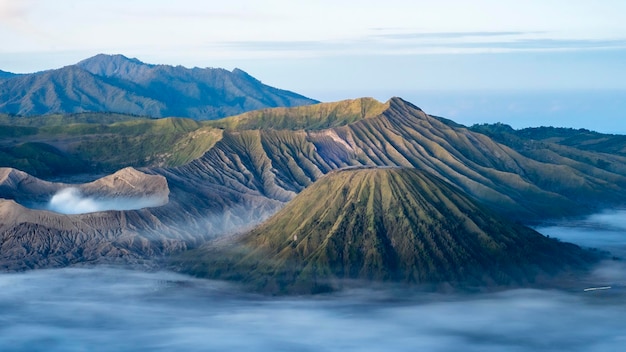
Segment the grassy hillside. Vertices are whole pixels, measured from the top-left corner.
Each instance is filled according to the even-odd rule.
[[[13,124],[0,126],[0,166],[17,168],[41,177],[47,177],[88,172],[109,172],[128,166],[140,167],[147,166],[172,166],[185,164],[201,156],[221,138],[222,131],[209,127],[190,119],[171,118],[157,119],[142,119],[131,116],[108,114],[81,114],[76,115],[29,118],[18,118],[6,116],[0,122],[8,122]]]
[[[12,115],[0,114],[0,125],[7,126],[35,127],[54,126],[60,126],[72,124],[102,124],[106,125],[115,123],[142,119],[146,119],[146,117],[135,115],[120,114],[101,112],[103,113],[85,112],[86,113],[66,114],[54,114],[24,117]]]
[[[257,290],[270,293],[313,293],[342,287],[344,279],[399,282],[410,284],[448,284],[465,287],[524,284],[533,281],[540,275],[550,275],[567,269],[583,267],[594,258],[576,246],[546,238],[530,229],[507,221],[479,205],[445,182],[424,172],[413,169],[386,168],[382,169],[357,169],[332,172],[302,192],[273,217],[251,232],[238,238],[235,244],[191,251],[174,260],[174,265],[197,276],[241,281]]]
[[[622,135],[605,134],[592,131],[585,129],[580,129],[549,127],[528,128],[516,130],[507,125],[501,124],[485,124],[472,126],[472,129],[478,132],[483,133],[501,142],[518,148],[526,141],[530,141],[554,144],[571,147],[586,151],[596,152],[626,156],[626,136]]]
[[[328,172],[342,167],[363,165],[412,167],[427,171],[448,182],[476,199],[510,217],[524,222],[549,217],[580,215],[609,205],[622,204],[626,198],[626,157],[616,154],[601,153],[547,141],[538,141],[515,136],[508,139],[477,132],[441,118],[431,117],[410,103],[396,97],[384,104],[365,98],[355,100],[293,108],[264,110],[209,123],[173,118],[154,120],[133,118],[112,124],[87,122],[10,126],[2,129],[0,166],[14,166],[41,176],[58,172],[74,173],[83,172],[82,167],[60,169],[52,165],[45,165],[47,158],[40,159],[44,164],[26,165],[24,153],[17,153],[22,143],[33,143],[37,146],[57,149],[55,153],[77,165],[86,165],[94,172],[110,172],[127,166],[170,168],[156,171],[183,182],[190,175],[223,190],[223,197],[238,197],[242,192],[265,198],[270,202],[286,202]],[[91,122],[96,116],[85,115]]]
[[[80,157],[69,155],[50,145],[44,143],[28,142],[9,147],[0,147],[0,167],[5,166],[9,166],[26,172],[34,176],[41,177],[49,177],[66,174],[86,173],[92,170],[88,163]]]
[[[346,125],[362,119],[372,118],[379,115],[389,107],[388,103],[384,104],[370,98],[361,98],[353,100],[346,100],[333,103],[323,103],[292,108],[278,108],[258,110],[211,122],[211,126],[232,130],[269,129],[310,130],[317,130]]]
[[[379,115],[357,120],[348,124],[326,129],[297,130],[281,129],[224,130],[223,137],[205,155],[189,164],[167,171],[181,178],[191,174],[218,185],[225,185],[239,192],[248,192],[274,200],[287,201],[328,172],[342,167],[363,165],[413,167],[430,172],[485,204],[512,218],[525,222],[552,217],[580,215],[611,204],[621,204],[626,197],[626,158],[553,144],[550,150],[540,149],[527,152],[495,141],[486,135],[426,114],[415,106],[396,97],[388,102],[389,107]]]

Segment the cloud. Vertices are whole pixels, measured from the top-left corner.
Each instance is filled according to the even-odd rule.
[[[142,20],[150,19],[151,21],[168,20],[194,20],[229,22],[233,21],[237,22],[266,21],[276,20],[276,16],[250,11],[231,11],[225,10],[221,11],[215,10],[191,9],[187,9],[180,7],[176,7],[159,8],[158,6],[147,8],[142,8],[138,9],[125,6],[126,7],[113,8],[106,11],[112,16],[122,16],[129,19]],[[152,4],[146,4],[147,7]]]
[[[11,322],[0,329],[0,346],[10,351],[57,350],[140,350],[230,351],[235,350],[366,351],[620,351],[624,345],[624,318],[625,306],[618,293],[610,300],[611,290],[589,294],[534,290],[518,290],[465,296],[428,294],[405,290],[356,290],[328,296],[275,298],[260,297],[239,292],[235,287],[220,282],[196,279],[168,272],[149,273],[100,267],[92,269],[59,269],[0,275],[0,321]]]
[[[471,37],[485,37],[516,36],[537,32],[518,32],[510,31],[488,32],[470,32],[419,32],[399,33],[377,34],[372,37],[375,37],[389,39],[400,39],[404,40],[409,39],[440,39],[444,38],[447,39],[451,38],[455,39]]]
[[[295,54],[312,57],[362,55],[395,55],[491,53],[577,51],[620,49],[626,49],[626,39],[613,39],[609,40],[593,39],[566,39],[552,38],[549,33],[541,32],[411,32],[375,34],[340,40],[292,40],[276,41],[272,40],[240,41],[228,41],[208,44],[215,48],[252,53],[262,56],[279,57],[291,56]]]
[[[585,50],[616,49],[626,48],[626,37],[615,39],[601,39],[561,38],[553,33],[542,31],[486,31],[474,32],[470,31],[464,32],[422,32],[392,31],[388,33],[375,33],[368,37],[369,41],[393,48],[402,49],[410,49],[432,51],[442,50],[446,51],[455,50],[459,52],[485,52],[534,51]]]
[[[542,234],[557,238],[583,246],[608,250],[611,254],[622,258],[626,258],[626,210],[611,210],[592,215],[576,221],[572,220],[557,223],[552,226],[539,227],[535,229]]]
[[[501,49],[526,50],[565,50],[563,49],[576,50],[605,49],[622,49],[626,48],[626,39],[614,40],[575,40],[553,39],[523,39],[525,40],[504,41],[480,43],[475,42],[442,44],[443,47],[467,48],[484,49]]]
[[[585,219],[585,221],[592,226],[597,227],[605,228],[610,230],[626,232],[626,210],[615,210],[611,211],[606,211],[596,214],[592,215]]]
[[[61,190],[54,195],[46,206],[46,209],[63,214],[81,214],[111,210],[134,210],[143,208],[160,206],[165,203],[163,198],[159,197],[127,198],[102,198],[86,197],[82,195],[79,189],[71,187]]]

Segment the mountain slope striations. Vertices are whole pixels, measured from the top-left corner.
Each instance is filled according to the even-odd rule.
[[[626,196],[626,158],[616,155],[597,154],[563,146],[549,157],[523,154],[484,135],[427,115],[417,107],[398,98],[392,98],[378,114],[366,114],[334,119],[341,122],[335,127],[318,128],[329,123],[328,114],[320,116],[321,111],[336,111],[337,103],[321,104],[287,110],[253,112],[239,117],[212,122],[225,128],[221,139],[206,154],[187,165],[172,169],[168,173],[183,176],[193,174],[211,183],[225,183],[243,193],[249,192],[281,201],[287,201],[325,174],[335,169],[351,166],[392,166],[413,167],[430,172],[511,218],[523,221],[579,214],[607,204],[620,204]],[[364,106],[365,100],[344,102],[343,106]],[[607,159],[612,165],[608,168],[599,167],[598,162]],[[299,129],[308,120],[313,126]]]
[[[537,142],[526,141],[528,148],[511,146],[449,121],[427,115],[417,107],[399,98],[393,98],[384,104],[367,99],[321,104],[298,108],[265,110],[222,121],[200,123],[187,119],[167,119],[149,120],[113,115],[83,114],[60,119],[71,123],[36,124],[24,124],[0,129],[0,152],[9,150],[7,159],[0,153],[0,160],[37,167],[34,163],[40,150],[55,155],[55,162],[40,170],[57,170],[56,166],[68,164],[62,160],[76,161],[75,173],[96,165],[107,165],[102,170],[135,166],[145,173],[165,177],[169,190],[169,202],[162,206],[133,212],[136,222],[118,222],[117,234],[145,234],[144,240],[153,248],[162,248],[162,237],[176,240],[179,245],[166,248],[194,248],[208,240],[234,231],[241,232],[257,224],[278,211],[301,192],[334,170],[350,167],[371,166],[416,168],[435,177],[508,218],[525,223],[556,217],[585,214],[607,206],[623,205],[626,194],[626,158],[620,155],[587,151],[543,141]],[[7,237],[15,233],[20,219],[2,217]],[[45,217],[51,222],[38,224],[50,234],[55,233],[55,218]],[[13,183],[2,191],[3,197],[20,201],[16,193],[7,191],[19,183]],[[36,266],[30,257],[23,257],[21,263],[12,263],[11,267]],[[85,233],[80,226],[64,228],[64,235]],[[70,241],[61,246],[67,250],[79,250],[81,245]],[[105,125],[92,122],[100,117],[113,121],[124,121]],[[49,198],[51,193],[41,192],[32,197]],[[18,185],[25,191],[29,183],[23,182]],[[24,142],[24,150],[14,148]],[[9,122],[20,118],[6,117]],[[123,217],[131,213],[119,212]]]
[[[479,205],[445,182],[420,170],[392,168],[333,171],[302,192],[273,217],[249,233],[237,238],[234,244],[219,245],[186,253],[174,263],[186,272],[205,277],[242,281],[259,290],[272,293],[313,293],[321,290],[341,288],[343,279],[398,282],[412,284],[442,284],[480,286],[520,284],[531,282],[541,275],[551,275],[564,270],[580,268],[593,261],[593,257],[576,246],[549,239],[530,229],[510,222]]]

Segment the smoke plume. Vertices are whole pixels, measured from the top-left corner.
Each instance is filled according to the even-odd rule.
[[[125,198],[121,197],[117,198],[97,198],[84,196],[78,188],[71,187],[59,191],[52,197],[47,205],[47,209],[58,213],[67,214],[81,214],[88,213],[111,210],[133,210],[163,205],[163,199],[159,197]]]

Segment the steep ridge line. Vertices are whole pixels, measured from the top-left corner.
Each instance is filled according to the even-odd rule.
[[[596,206],[620,203],[626,193],[626,166],[626,157],[610,156],[616,166],[612,169],[601,169],[564,155],[555,164],[545,160],[535,160],[493,140],[482,134],[473,132],[463,127],[452,126],[439,119],[428,116],[423,111],[399,98],[392,98],[387,109],[380,115],[358,120],[346,125],[320,130],[259,129],[237,131],[226,129],[221,140],[203,156],[187,165],[170,169],[166,172],[179,176],[194,175],[216,185],[225,180],[239,192],[248,192],[283,202],[288,200],[323,175],[335,169],[359,165],[388,166],[408,166],[428,171],[461,189],[480,201],[497,209],[507,216],[524,221],[577,214],[590,211]],[[590,159],[601,157],[587,152]],[[571,154],[577,151],[571,148],[565,151]]]

